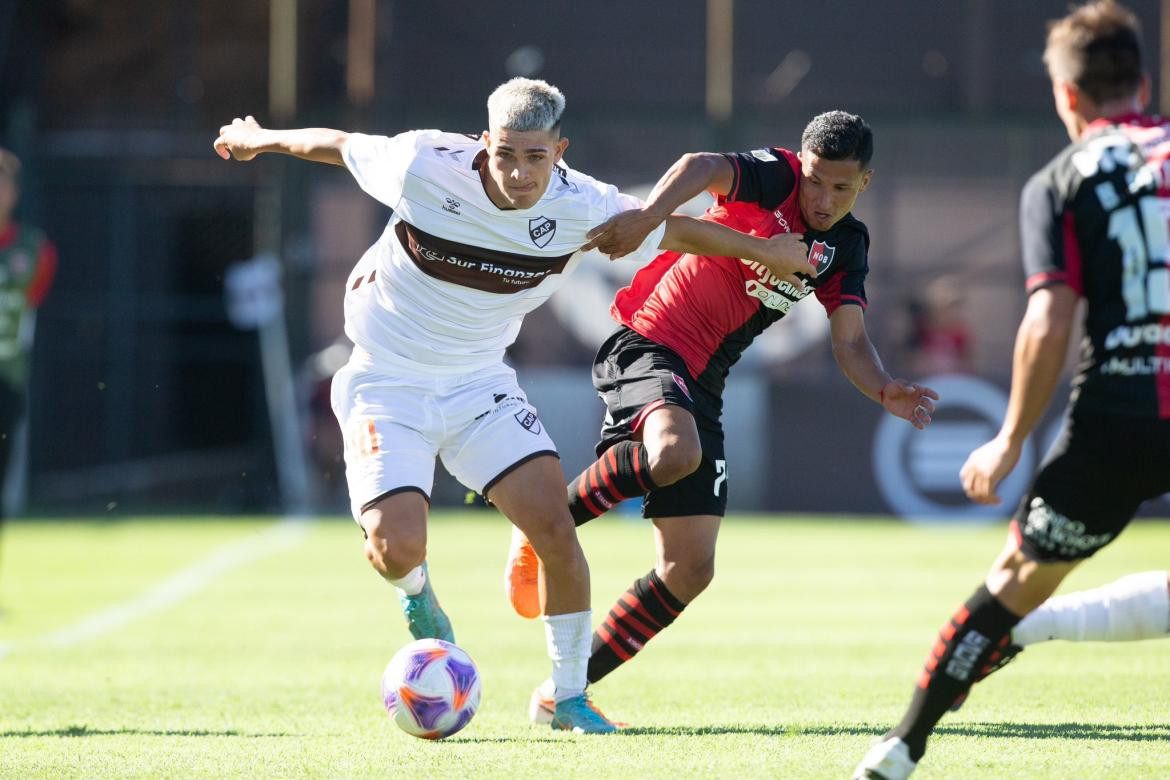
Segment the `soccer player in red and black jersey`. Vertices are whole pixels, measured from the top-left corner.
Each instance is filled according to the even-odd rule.
[[[1021,234],[1029,300],[1017,337],[1009,404],[999,435],[973,452],[960,472],[967,495],[978,503],[998,504],[997,486],[1017,464],[1023,442],[1045,410],[1061,374],[1078,301],[1085,299],[1085,335],[1065,428],[1015,512],[1007,544],[981,586],[945,625],[928,658],[905,716],[863,759],[854,777],[902,780],[913,770],[937,721],[971,686],[1010,656],[1013,627],[1046,600],[1074,567],[1117,538],[1143,501],[1170,491],[1170,189],[1170,121],[1143,115],[1149,84],[1142,70],[1138,29],[1135,17],[1116,3],[1097,0],[1077,9],[1050,27],[1045,54],[1057,111],[1073,142],[1027,183],[1021,200]],[[1120,580],[1084,614],[1109,612],[1100,640],[1138,638],[1142,625],[1166,627],[1165,572],[1139,588]]]
[[[24,416],[28,391],[34,312],[47,296],[56,268],[57,256],[55,247],[38,228],[16,222],[13,217],[19,197],[20,160],[9,151],[0,148],[0,495],[8,472],[17,431]],[[0,524],[3,520],[3,506],[0,506]]]
[[[607,408],[597,460],[569,485],[570,512],[579,526],[627,498],[644,495],[643,512],[656,526],[657,565],[622,595],[594,634],[587,680],[596,682],[634,655],[704,590],[713,577],[716,537],[727,502],[728,478],[721,421],[722,391],[730,369],[757,335],[813,292],[829,315],[833,352],[841,369],[862,394],[920,429],[929,424],[937,393],[923,386],[892,378],[885,370],[865,330],[868,231],[850,210],[871,179],[872,130],[862,119],[840,110],[818,115],[805,128],[799,153],[776,147],[735,154],[686,154],[660,180],[644,208],[613,218],[590,233],[593,245],[613,257],[629,252],[682,203],[706,190],[717,196],[705,218],[744,232],[767,237],[788,234],[810,265],[795,284],[777,278],[759,264],[737,259],[665,252],[638,272],[629,286],[618,293],[610,311],[621,326],[601,347],[593,370],[594,383]],[[514,540],[509,563],[509,594],[516,611],[528,617],[537,614],[535,557],[520,536]],[[538,687],[529,712],[535,721],[548,719],[551,697]]]

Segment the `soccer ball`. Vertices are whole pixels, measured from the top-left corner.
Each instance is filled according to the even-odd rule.
[[[390,717],[404,732],[425,739],[441,739],[460,731],[473,717],[480,703],[481,685],[477,668],[469,655],[456,645],[439,639],[421,639],[406,645],[396,653],[384,671],[381,683],[383,702]]]

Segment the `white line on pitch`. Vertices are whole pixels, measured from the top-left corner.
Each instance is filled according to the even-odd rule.
[[[93,639],[161,611],[190,597],[227,572],[295,546],[301,542],[309,529],[311,518],[290,516],[254,534],[222,547],[139,596],[83,618],[74,623],[40,637],[24,642],[0,643],[0,660],[18,650],[33,646],[48,647],[66,647]]]

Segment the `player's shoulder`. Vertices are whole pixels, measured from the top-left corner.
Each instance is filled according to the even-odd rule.
[[[833,226],[825,235],[832,235],[843,244],[855,246],[863,250],[868,250],[870,238],[867,226],[850,212]]]
[[[573,169],[563,160],[554,165],[547,193],[544,199],[545,207],[557,210],[564,216],[593,220],[602,219],[612,211],[616,199],[622,197],[615,186]]]
[[[1021,191],[1021,203],[1037,205],[1046,203],[1055,208],[1061,203],[1071,200],[1080,184],[1087,178],[1083,157],[1090,148],[1087,144],[1087,139],[1081,139],[1067,145],[1029,177]]]
[[[613,186],[580,171],[572,168],[563,159],[553,166],[552,185],[555,192],[563,196],[590,198],[603,198],[615,188]]]
[[[409,131],[395,137],[399,142],[409,146],[414,150],[416,158],[440,164],[471,168],[475,158],[485,147],[482,138],[476,135],[431,129]]]

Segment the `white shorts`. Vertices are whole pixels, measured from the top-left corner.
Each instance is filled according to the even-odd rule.
[[[372,503],[394,493],[413,490],[430,500],[436,454],[453,476],[470,489],[485,494],[498,480],[526,461],[543,454],[557,455],[556,448],[519,386],[513,369],[501,364],[461,376],[424,378],[397,376],[376,371],[359,359],[353,359],[333,377],[330,400],[344,437],[344,455],[351,507],[355,520]]]

